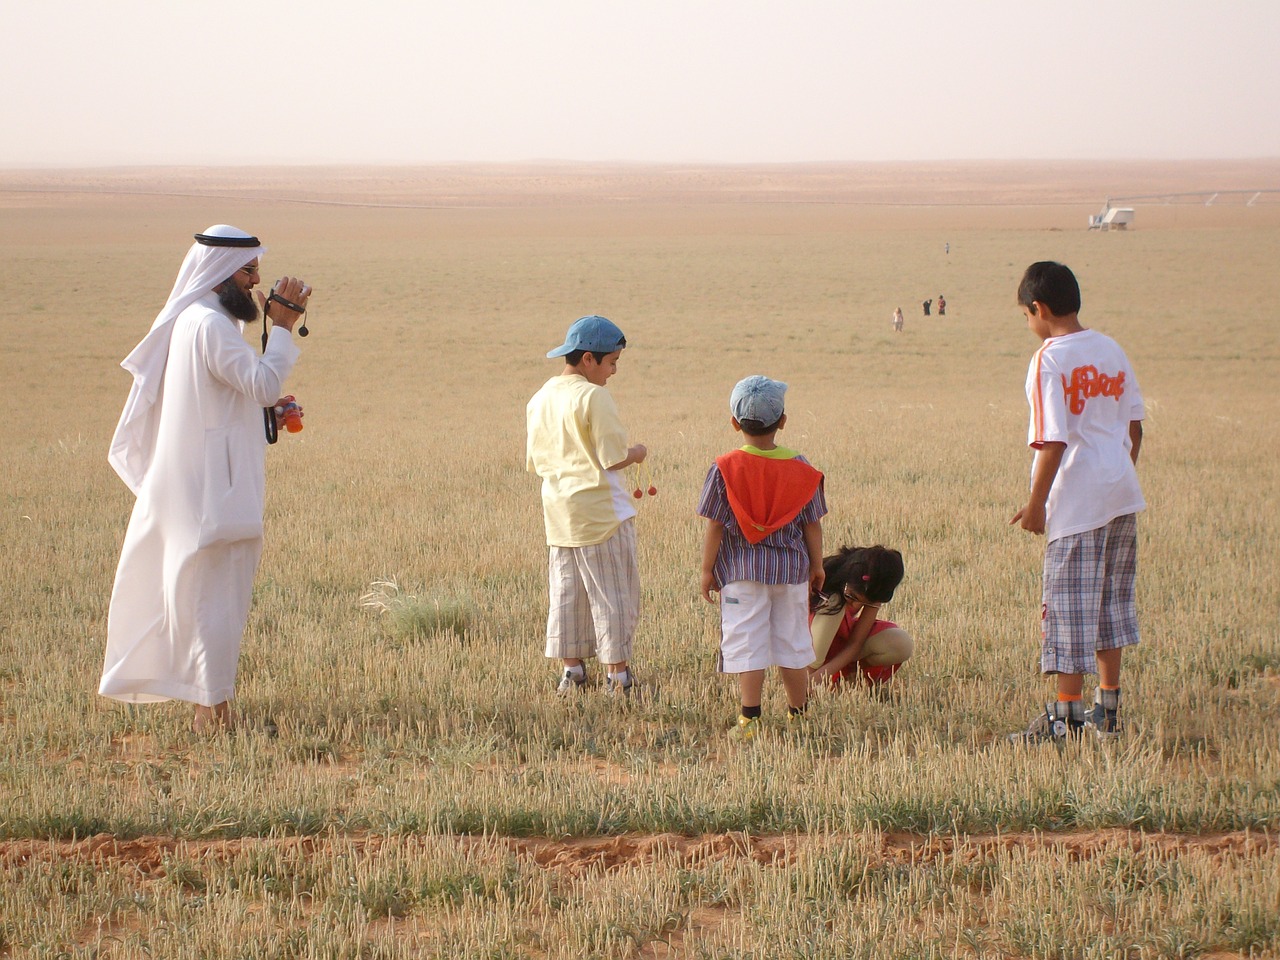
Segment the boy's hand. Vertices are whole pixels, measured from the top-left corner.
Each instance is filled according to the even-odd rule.
[[[811,593],[816,593],[820,594],[825,581],[825,570],[821,563],[816,564],[811,564],[811,568],[809,581]]]
[[[626,457],[621,461],[606,468],[609,471],[617,471],[625,469],[630,466],[641,463],[647,458],[647,448],[642,444],[637,444],[628,448]]]
[[[1022,529],[1037,535],[1045,534],[1046,514],[1045,505],[1031,502],[1018,511],[1010,521],[1010,525],[1019,524]]]
[[[713,571],[704,571],[701,576],[701,594],[703,599],[710,603],[715,603],[716,601],[711,595],[712,592],[718,592],[718,588],[715,583]]]
[[[1044,535],[1046,526],[1046,504],[1066,450],[1066,444],[1062,442],[1046,442],[1037,450],[1033,468],[1031,488],[1029,498],[1025,506],[1014,515],[1009,524],[1019,523],[1022,529],[1037,535]]]

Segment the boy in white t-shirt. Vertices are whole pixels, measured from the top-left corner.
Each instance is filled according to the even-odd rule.
[[[629,695],[634,682],[628,666],[641,603],[634,525],[635,510],[620,481],[622,469],[644,461],[648,451],[642,443],[631,446],[605,382],[615,373],[626,340],[621,330],[608,319],[595,315],[580,318],[570,326],[564,343],[547,353],[547,358],[564,358],[563,372],[547,381],[527,404],[527,469],[542,477],[542,500],[549,555],[550,606],[545,656],[561,660],[564,668],[557,691],[563,695],[583,687],[587,681],[584,658],[597,656],[607,667],[607,691]]]
[[[1103,740],[1119,735],[1120,660],[1123,648],[1140,642],[1134,597],[1136,570],[1136,513],[1146,508],[1135,469],[1142,440],[1143,399],[1133,370],[1122,348],[1111,338],[1082,326],[1078,318],[1081,301],[1077,279],[1064,264],[1039,261],[1026,269],[1016,296],[1032,331],[1044,342],[1030,362],[1025,391],[1031,408],[1029,444],[1035,451],[1029,499],[1010,521],[1035,534],[1047,534],[1043,587],[1041,671],[1056,676],[1057,699],[1015,740],[1060,741],[1090,728]],[[1095,669],[1099,682],[1093,707],[1086,712],[1082,701],[1083,675]]]

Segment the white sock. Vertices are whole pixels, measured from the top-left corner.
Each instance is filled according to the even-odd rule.
[[[623,669],[620,673],[608,673],[609,679],[624,686],[630,686],[632,679],[628,669]]]
[[[571,676],[575,678],[581,678],[585,677],[585,665],[580,664],[565,667],[565,676]]]

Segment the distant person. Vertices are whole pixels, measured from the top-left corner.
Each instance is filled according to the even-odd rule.
[[[542,478],[541,494],[549,556],[549,608],[545,656],[562,661],[563,671],[556,691],[564,696],[586,686],[585,658],[597,657],[606,668],[606,692],[630,697],[635,681],[629,668],[640,609],[640,587],[634,523],[636,512],[621,482],[623,469],[647,459],[644,444],[630,445],[606,383],[616,371],[626,340],[621,330],[606,318],[593,315],[580,318],[569,327],[564,343],[548,352],[547,358],[564,358],[563,371],[546,382],[527,404],[527,469]]]
[[[1057,697],[1017,740],[1060,741],[1091,729],[1104,740],[1120,735],[1120,676],[1122,648],[1140,642],[1134,595],[1137,551],[1136,513],[1146,508],[1135,469],[1142,441],[1143,399],[1130,361],[1115,340],[1079,324],[1080,290],[1074,274],[1061,263],[1039,262],[1027,267],[1016,295],[1031,331],[1044,342],[1031,359],[1025,389],[1031,410],[1029,444],[1035,450],[1029,499],[1010,521],[1035,534],[1047,534],[1043,587],[1041,672],[1055,676]],[[1099,682],[1092,709],[1085,711],[1082,700],[1083,674],[1096,670]]]
[[[836,685],[861,681],[875,685],[887,682],[912,655],[914,646],[911,636],[894,622],[879,618],[880,607],[891,600],[905,572],[900,551],[877,545],[869,548],[842,547],[839,552],[824,559],[824,593],[812,595],[810,624],[815,656],[811,669],[811,682]]]
[[[946,301],[943,295],[939,294],[937,301],[937,315],[940,317],[945,316],[946,312]]]
[[[944,245],[944,255],[949,255],[950,246],[948,241]]]
[[[250,295],[260,279],[260,258],[266,250],[255,237],[228,225],[216,225],[195,236],[168,300],[147,335],[122,363],[135,379],[110,447],[109,462],[137,498],[127,529],[110,602],[104,667],[99,693],[131,704],[179,699],[195,704],[194,730],[205,733],[234,725],[229,704],[234,695],[240,648],[250,606],[254,577],[262,553],[266,442],[263,408],[276,405],[300,352],[291,333],[306,307],[312,289],[300,279],[285,277],[276,283],[270,298]],[[257,319],[260,307],[273,324],[264,354],[258,355],[241,335],[244,325]]]
[[[932,299],[922,301],[923,317],[929,317],[931,313]]]
[[[892,321],[893,329],[897,332],[903,331],[904,317],[901,307],[896,307],[893,316]]]
[[[702,553],[701,594],[710,603],[713,591],[719,592],[721,620],[720,672],[737,675],[742,708],[729,737],[747,742],[757,736],[761,727],[763,683],[768,667],[778,666],[788,704],[788,724],[799,723],[808,699],[808,667],[814,656],[808,623],[809,593],[821,590],[824,579],[821,518],[827,513],[822,475],[797,452],[775,444],[776,433],[785,427],[784,384],[759,375],[740,380],[730,395],[732,429],[743,434],[747,445],[717,458],[707,473],[697,512],[708,521]]]

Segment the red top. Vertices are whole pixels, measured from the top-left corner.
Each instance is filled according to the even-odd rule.
[[[888,681],[902,664],[892,664],[884,666],[865,666],[856,660],[830,676],[830,683],[835,685],[847,680],[852,682],[862,677],[876,683]],[[853,630],[861,610],[848,605],[845,610],[840,624],[823,661],[823,665],[829,663],[848,647]],[[895,622],[877,619],[868,635],[868,639],[881,631],[898,626]],[[814,615],[811,613],[809,618],[812,625]]]
[[[776,459],[736,450],[715,459],[724,481],[727,499],[744,537],[753,545],[791,522],[810,501],[822,483],[823,474],[811,465],[796,459]]]

